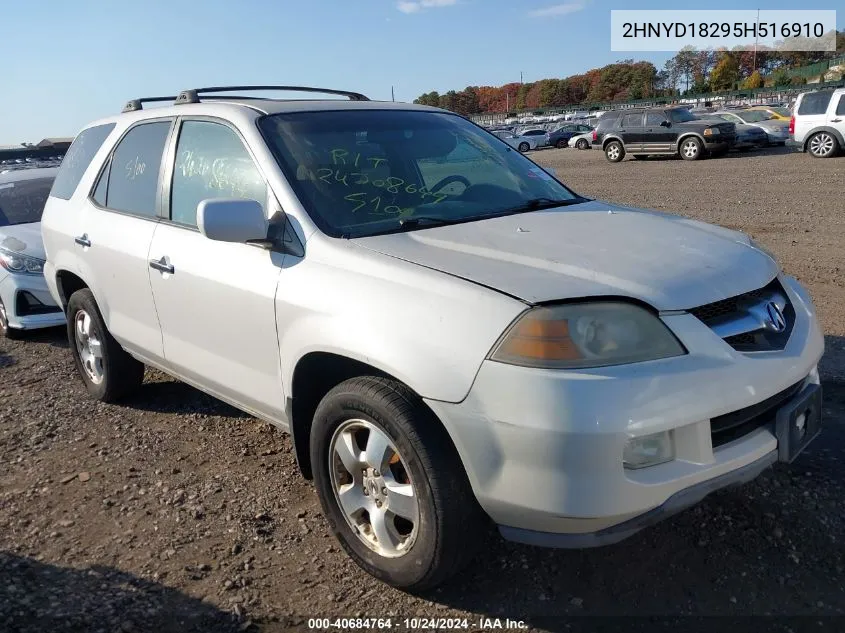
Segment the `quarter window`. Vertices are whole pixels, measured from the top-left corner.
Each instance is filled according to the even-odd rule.
[[[845,115],[845,93],[840,98],[836,110],[836,115],[840,116],[841,115]]]
[[[108,167],[101,175],[101,179],[107,179],[107,185],[104,192],[101,181],[96,187],[94,198],[101,205],[111,209],[146,217],[155,217],[160,169],[164,146],[171,127],[171,121],[158,121],[138,125],[130,130],[123,138],[115,149]]]
[[[115,126],[114,122],[88,128],[79,133],[72,143],[62,161],[60,169],[54,181],[50,194],[51,196],[67,200],[70,199],[95,155]]]
[[[804,94],[797,112],[800,115],[811,115],[824,114],[827,110],[829,104],[833,93],[829,92],[817,92]]]
[[[206,121],[187,121],[182,124],[177,147],[170,197],[170,217],[172,221],[196,227],[197,206],[204,200],[218,198],[236,198],[253,199],[265,205],[267,196],[267,187],[261,175],[237,134],[228,126]]]

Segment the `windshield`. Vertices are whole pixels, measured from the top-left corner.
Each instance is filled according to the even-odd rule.
[[[740,118],[749,123],[759,122],[772,119],[773,118],[771,114],[767,112],[763,111],[742,111],[736,113]]]
[[[259,126],[277,160],[311,216],[324,232],[334,237],[361,237],[394,230],[402,223],[408,227],[424,228],[424,224],[403,221],[416,216],[453,222],[480,219],[510,212],[537,199],[571,201],[580,199],[546,172],[505,143],[462,117],[445,113],[397,110],[343,110],[339,111],[288,113],[265,116]]]
[[[677,109],[672,109],[667,112],[670,121],[675,122],[681,122],[696,121],[697,119],[686,109],[679,108]]]
[[[6,226],[39,222],[53,183],[53,177],[22,180],[0,183],[0,226]]]

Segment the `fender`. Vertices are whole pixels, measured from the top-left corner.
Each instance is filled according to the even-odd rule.
[[[706,141],[700,133],[690,131],[682,134],[677,140],[674,147],[675,151],[680,151],[680,146],[684,139],[688,138],[691,136],[695,137],[701,142],[703,147],[706,145]]]

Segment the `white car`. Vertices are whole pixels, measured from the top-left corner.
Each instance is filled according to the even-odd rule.
[[[143,109],[144,100],[130,101],[124,113],[91,124],[76,137],[55,183],[42,220],[48,286],[67,314],[70,351],[90,396],[111,402],[141,387],[145,364],[158,368],[289,432],[301,472],[313,479],[329,526],[357,565],[394,586],[418,589],[442,582],[474,554],[492,525],[508,540],[557,547],[586,547],[615,542],[725,486],[750,480],[776,461],[791,462],[821,430],[821,390],[817,367],[824,345],[813,302],[804,288],[743,233],[675,216],[582,198],[545,170],[460,115],[422,105],[369,101],[359,93],[344,93],[351,101],[250,99],[244,86],[225,90],[236,94],[219,100],[220,87],[182,92],[172,106]]]
[[[845,149],[845,87],[840,89],[809,92],[800,94],[796,102],[793,115],[789,123],[789,132],[792,138],[802,149],[813,157],[826,158],[834,156]]]
[[[593,131],[590,131],[571,137],[568,142],[568,146],[582,150],[591,149],[592,145]]]
[[[0,175],[0,334],[13,339],[26,330],[62,325],[65,321],[63,312],[51,296],[43,276],[43,267],[45,256],[41,237],[40,222],[45,203],[57,172],[57,168],[29,168],[9,171]]]
[[[523,153],[532,150],[537,150],[541,139],[540,135],[534,136],[521,136],[508,131],[499,130],[492,133],[512,147]]]

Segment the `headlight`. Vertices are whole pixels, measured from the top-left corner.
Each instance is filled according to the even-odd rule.
[[[625,468],[636,469],[660,464],[674,459],[674,445],[670,430],[644,436],[631,438],[626,443],[623,455],[623,464]]]
[[[776,255],[769,249],[763,245],[752,238],[749,237],[749,245],[754,248],[762,252],[768,256],[776,263],[778,262]]]
[[[645,309],[633,304],[617,302],[597,302],[534,308],[523,314],[504,335],[490,356],[491,360],[516,365],[539,368],[588,368],[624,364],[684,355],[686,351],[669,330],[657,317]]]
[[[44,261],[40,259],[25,255],[5,249],[0,248],[0,264],[11,273],[16,274],[33,274],[31,275],[43,274]]]
[[[703,131],[704,136],[718,135],[720,134],[720,130],[717,128],[707,128]]]

